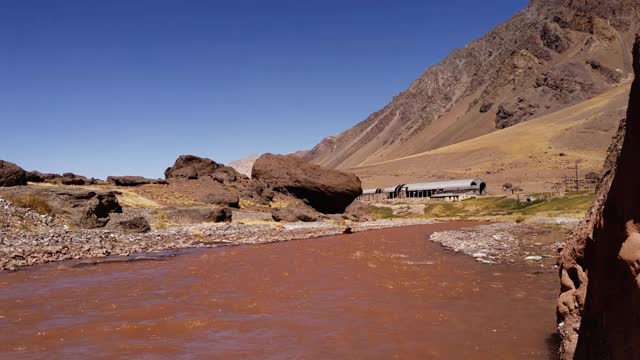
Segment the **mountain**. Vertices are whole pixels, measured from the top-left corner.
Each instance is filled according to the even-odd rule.
[[[639,28],[640,1],[634,0],[532,0],[526,8],[481,38],[453,52],[440,63],[429,68],[403,92],[382,109],[372,114],[364,121],[338,135],[328,137],[303,155],[306,160],[331,168],[351,168],[365,166],[427,152],[498,131],[566,108],[605,93],[632,78],[631,51],[635,33]]]
[[[577,162],[580,178],[591,172],[600,173],[612,138],[616,134],[620,121],[625,115],[630,87],[628,82],[592,99],[517,125],[458,143],[410,156],[348,169],[362,180],[364,188],[377,188],[406,183],[454,178],[481,178],[487,182],[489,193],[501,193],[502,184],[511,183],[530,192],[554,192],[556,183],[562,183],[564,176],[574,176]]]
[[[249,177],[251,177],[252,168],[255,162],[260,156],[256,154],[252,154],[244,158],[230,162],[228,166],[233,167],[236,171]]]

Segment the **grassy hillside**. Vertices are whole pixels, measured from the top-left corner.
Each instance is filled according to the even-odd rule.
[[[581,174],[592,171],[600,172],[607,149],[620,121],[624,116],[628,100],[629,85],[625,84],[610,91],[603,95],[557,112],[502,130],[459,143],[423,153],[367,166],[349,169],[362,179],[365,188],[390,186],[398,184],[439,179],[479,177],[488,182],[490,192],[497,194],[503,184],[508,182],[519,186],[530,192],[551,191],[553,183],[575,173],[575,165],[578,161]]]
[[[458,202],[427,202],[424,206],[424,214],[420,217],[438,219],[471,219],[494,220],[500,219],[521,221],[532,218],[549,217],[560,217],[583,218],[594,199],[594,194],[589,192],[568,193],[564,196],[547,200],[541,199],[527,202],[523,197],[520,202],[516,199],[502,196],[489,196]],[[380,219],[386,219],[402,216],[395,216],[391,207],[380,205],[369,207],[369,209],[374,217]]]

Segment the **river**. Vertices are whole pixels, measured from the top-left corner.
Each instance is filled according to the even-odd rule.
[[[483,265],[466,256],[448,252],[427,239],[433,231],[456,229],[470,224],[460,222],[404,227],[315,239],[260,245],[191,250],[163,261],[116,263],[74,268],[72,263],[47,264],[12,273],[0,273],[0,358],[15,359],[49,358],[224,359],[555,359],[555,299],[557,295],[557,274],[552,270],[542,271],[523,265]]]

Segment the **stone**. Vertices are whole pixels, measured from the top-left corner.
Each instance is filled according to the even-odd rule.
[[[637,157],[640,152],[640,79],[640,37],[638,34],[633,51],[635,78],[632,85],[626,119],[621,122],[616,136],[610,147],[595,199],[587,218],[567,240],[560,254],[560,293],[557,306],[559,333],[562,339],[560,353],[562,359],[624,359],[637,358],[640,353],[640,331],[638,314],[640,309],[640,227],[640,188],[637,183],[640,176]]]
[[[172,208],[164,209],[163,211],[168,221],[178,224],[191,224],[208,223],[231,222],[232,218],[232,210],[228,208],[206,207],[179,207],[177,208]]]
[[[172,167],[166,169],[165,174],[165,179],[197,179],[207,177],[209,177],[221,183],[228,182],[234,182],[240,179],[247,179],[247,177],[238,173],[234,169],[215,162],[213,160],[192,155],[182,155],[177,159]]]
[[[239,204],[240,200],[239,197],[229,192],[229,191],[222,190],[220,191],[213,192],[204,196],[201,201],[207,204],[217,205],[222,206],[228,207],[239,208]]]
[[[343,213],[348,206],[362,193],[361,183],[357,176],[347,173],[331,169],[323,168],[317,165],[309,163],[298,157],[291,155],[281,155],[265,154],[255,161],[252,171],[252,178],[260,182],[263,186],[279,192],[297,197],[319,212],[329,214]]]
[[[299,221],[304,222],[314,222],[318,221],[318,214],[312,209],[304,207],[289,207],[285,208],[276,208],[272,210],[272,214],[273,220],[279,222],[283,221],[288,222],[295,222]]]
[[[151,227],[148,221],[144,217],[140,216],[127,220],[121,221],[117,224],[116,228],[121,230],[125,232],[134,233],[145,233],[150,231]]]
[[[9,187],[27,185],[27,173],[22,168],[15,164],[4,160],[0,160],[0,187]]]
[[[146,178],[139,176],[110,176],[107,178],[107,182],[113,184],[117,186],[129,187],[145,185],[152,184],[158,184],[165,185],[169,183],[166,180],[158,179],[152,179]]]

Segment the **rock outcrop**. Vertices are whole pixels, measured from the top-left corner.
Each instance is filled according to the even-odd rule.
[[[298,157],[291,155],[281,155],[265,154],[255,162],[252,172],[252,178],[267,188],[279,192],[292,195],[302,200],[307,204],[320,212],[328,214],[342,213],[362,192],[361,182],[355,175],[335,170],[328,169],[309,163]]]
[[[196,179],[208,177],[221,183],[230,182],[234,182],[240,179],[246,179],[247,177],[239,173],[232,168],[225,166],[207,158],[203,158],[192,155],[183,155],[178,157],[178,158],[172,167],[165,170],[165,179]]]
[[[637,158],[640,153],[640,78],[636,78],[632,86],[626,121],[622,122],[617,136],[610,148],[604,171],[598,187],[597,195],[587,220],[571,235],[561,253],[560,260],[561,293],[558,300],[558,329],[562,338],[561,359],[640,359],[640,254],[640,169]],[[634,71],[640,75],[640,36],[637,36],[634,48]]]
[[[99,228],[103,227],[109,222],[111,213],[122,213],[122,208],[117,199],[115,192],[109,191],[93,191],[82,189],[69,189],[34,187],[22,187],[18,188],[12,188],[4,190],[1,195],[20,200],[28,206],[42,204],[52,216],[62,219],[70,225],[86,229]]]
[[[139,176],[110,176],[107,178],[107,182],[118,186],[128,187],[145,185],[154,184],[159,184],[164,185],[168,184],[166,180],[160,179],[152,179],[146,178]]]
[[[121,221],[116,224],[115,228],[128,233],[145,233],[151,231],[151,227],[148,221],[145,217],[139,216],[140,217],[135,217],[131,219]]]
[[[25,185],[27,184],[27,173],[21,168],[17,165],[13,163],[1,160],[0,161],[0,187],[9,187]]]
[[[288,222],[314,222],[318,221],[319,217],[317,212],[307,207],[287,207],[285,208],[276,208],[272,210],[272,217],[274,221],[281,222],[281,221]]]
[[[93,185],[97,183],[96,179],[90,179],[84,176],[75,174],[70,172],[66,172],[61,175],[53,174],[42,174],[47,176],[44,179],[45,182],[60,185]]]
[[[239,197],[235,195],[228,191],[218,191],[216,192],[212,192],[204,196],[201,201],[207,204],[217,205],[221,206],[237,208],[239,207],[240,199]]]
[[[201,207],[178,207],[174,208],[163,209],[164,215],[168,221],[177,224],[195,224],[211,222],[212,223],[227,222],[231,222],[232,218],[232,213],[231,209],[225,208]]]

